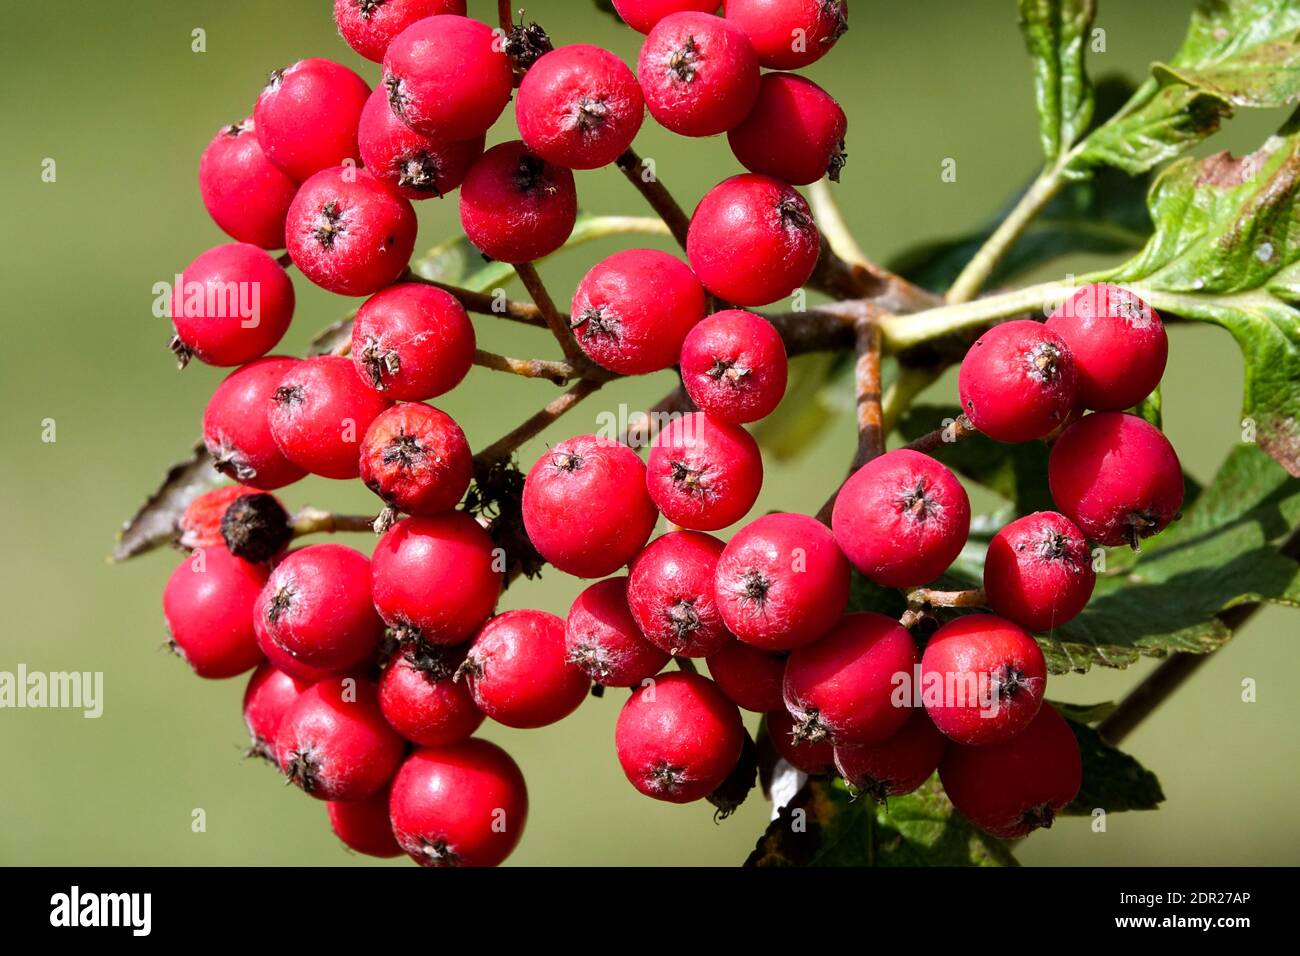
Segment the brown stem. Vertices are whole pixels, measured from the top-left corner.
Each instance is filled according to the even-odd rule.
[[[410,282],[438,288],[448,293],[457,299],[467,311],[511,320],[539,327],[547,327],[547,322],[540,308],[534,304],[499,298],[495,296],[424,278],[412,272],[407,272],[402,281]]]
[[[657,178],[657,173],[647,180],[643,172],[643,162],[641,157],[630,147],[625,153],[616,160],[616,164],[630,182],[638,189],[649,204],[665,223],[680,246],[685,249],[689,219],[668,190]]]
[[[698,673],[698,669],[694,661],[688,657],[678,655],[674,657],[674,662],[680,671],[693,674]]]
[[[500,28],[508,33],[513,28],[512,9],[512,5],[510,0],[497,0],[498,21]]]
[[[507,458],[522,444],[537,435],[584,398],[600,388],[601,382],[590,379],[582,379],[566,392],[553,400],[514,429],[475,456],[475,465],[480,468],[499,460]]]
[[[922,621],[925,616],[924,612],[918,608],[909,608],[899,617],[899,623],[906,629],[910,630]]]
[[[621,442],[635,449],[643,447],[649,443],[657,432],[671,417],[687,414],[697,409],[687,394],[683,386],[679,385],[651,408],[633,425],[628,428],[620,438]]]
[[[591,364],[576,342],[566,318],[556,307],[533,263],[521,263],[514,266],[515,270],[538,308],[569,362],[576,368],[584,370]]]
[[[954,443],[977,433],[966,416],[962,413],[951,424],[943,426],[921,436],[909,443],[904,447],[911,450],[929,454],[945,445]]]
[[[357,532],[373,531],[376,516],[337,514],[310,507],[304,507],[291,518],[291,527],[294,538],[317,533]]]
[[[855,470],[884,452],[883,419],[881,405],[881,336],[878,324],[868,315],[859,320],[856,331],[856,346],[855,383],[858,433],[858,448],[851,468]]]
[[[917,588],[907,593],[907,599],[909,606],[920,608],[931,607],[966,608],[985,606],[986,595],[983,589],[976,589],[953,591],[947,591],[924,588]]]
[[[853,348],[855,341],[854,325],[864,306],[863,302],[847,302],[822,305],[808,311],[767,314],[763,316],[780,332],[789,356],[825,351],[839,351]]]
[[[519,359],[490,352],[476,348],[474,360],[475,365],[524,377],[546,379],[562,386],[579,375],[569,363],[537,359]]]

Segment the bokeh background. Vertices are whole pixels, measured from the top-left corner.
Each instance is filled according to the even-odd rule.
[[[164,651],[160,591],[179,555],[163,550],[119,567],[105,561],[119,524],[198,435],[202,407],[222,372],[196,365],[178,374],[166,349],[167,323],[151,316],[152,284],[172,278],[197,252],[226,239],[206,217],[195,186],[198,155],[218,127],[246,116],[269,70],[309,55],[336,58],[375,82],[379,68],[356,57],[335,33],[328,0],[116,0],[45,0],[38,4],[7,3],[0,38],[0,307],[5,333],[0,356],[0,529],[0,669],[103,671],[105,714],[96,721],[68,711],[0,710],[0,862],[45,864],[368,864],[345,851],[329,832],[324,806],[281,784],[269,766],[240,759],[245,738],[238,708],[245,681],[203,682]],[[867,253],[883,261],[914,243],[973,228],[1038,167],[1039,153],[1029,71],[1010,0],[852,1],[851,32],[808,74],[840,99],[850,118],[850,164],[836,192]],[[1268,609],[1128,740],[1127,748],[1159,775],[1169,800],[1159,812],[1113,816],[1104,835],[1073,817],[1029,839],[1018,852],[1025,864],[1275,864],[1300,862],[1300,818],[1293,810],[1300,699],[1294,692],[1296,617]],[[611,739],[622,693],[612,692],[556,726],[529,733],[485,727],[523,766],[532,795],[532,817],[512,864],[737,864],[765,825],[768,807],[758,796],[720,825],[705,804],[677,807],[642,799],[622,778]],[[1164,394],[1166,428],[1192,474],[1205,481],[1235,440],[1242,370],[1230,337],[1216,328],[1175,328]],[[1191,0],[1103,1],[1098,24],[1107,31],[1107,52],[1090,57],[1091,72],[1143,76],[1150,61],[1170,55],[1181,39]],[[498,437],[553,394],[554,386],[474,370],[464,386],[438,403],[461,422],[476,448]],[[797,461],[770,462],[760,509],[816,510],[845,466],[853,440],[851,417],[842,414]],[[636,145],[688,209],[716,181],[739,170],[723,140],[677,140],[648,122]],[[526,6],[558,42],[598,42],[634,64],[640,37],[582,0],[534,0]],[[527,466],[549,440],[593,429],[597,411],[653,403],[673,382],[664,374],[607,388],[522,452]],[[1053,679],[1050,696],[1080,703],[1116,699],[1151,669],[1149,660],[1129,669]],[[328,296],[294,275],[299,307],[283,351],[301,351],[311,334],[356,304]],[[581,202],[590,211],[645,214],[641,200],[615,169],[578,174]],[[376,504],[364,487],[312,478],[284,492],[285,503],[363,512]],[[510,588],[501,607],[538,606],[563,614],[580,584],[555,572]],[[483,347],[516,355],[549,354],[554,344],[538,331],[476,317]],[[618,247],[608,242],[560,255],[542,268],[555,297],[565,303],[586,267]],[[422,249],[457,230],[455,199],[419,203]],[[1281,118],[1258,114],[1234,120],[1213,148],[1253,149]],[[1099,267],[1105,260],[1078,258],[1052,263],[1041,279]],[[515,138],[513,112],[508,110],[489,141]],[[1244,677],[1258,680],[1258,703],[1239,702]],[[952,400],[951,376],[932,387],[925,399]],[[470,14],[491,20],[495,4],[470,0]],[[957,182],[941,182],[940,163],[958,162]],[[57,161],[57,182],[40,181],[45,158]],[[193,809],[206,811],[207,832],[191,832]],[[57,421],[57,442],[40,441],[46,418]],[[193,29],[206,32],[206,53],[191,52]]]

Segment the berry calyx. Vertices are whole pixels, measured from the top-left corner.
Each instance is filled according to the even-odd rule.
[[[185,551],[225,544],[222,528],[222,521],[227,510],[233,502],[242,496],[260,494],[256,488],[235,484],[214,488],[199,495],[190,502],[178,522],[179,538],[177,542]]]
[[[202,678],[220,679],[236,676],[257,666],[261,658],[253,628],[253,608],[269,572],[266,567],[237,558],[221,547],[208,547],[187,558],[171,573],[163,592],[163,607],[172,648]]]
[[[393,401],[422,401],[445,393],[460,383],[472,366],[476,345],[474,328],[464,307],[456,298],[439,288],[412,283],[392,285],[368,299],[360,308],[352,328],[351,358],[361,379]]]
[[[419,403],[403,403],[387,409],[372,421],[363,438],[360,451],[360,478],[393,510],[413,515],[428,515],[453,510],[461,500],[473,475],[472,455],[464,433],[452,418],[438,409]]]
[[[744,121],[729,131],[728,142],[737,160],[751,172],[770,176],[794,185],[808,185],[826,176],[837,182],[847,157],[845,142],[847,119],[843,110],[832,96],[815,83],[799,75],[786,73],[769,73],[762,76],[754,106]]]
[[[273,72],[256,102],[254,118],[258,139],[269,160],[295,181],[303,182],[318,172],[357,157],[357,128],[361,113],[371,90],[363,79],[350,69],[327,59],[309,58]]]
[[[815,740],[799,734],[795,720],[783,706],[765,715],[765,724],[768,736],[779,756],[796,769],[806,774],[814,775],[828,772],[834,766],[834,749],[829,737]]]
[[[713,584],[718,560],[725,546],[721,541],[709,535],[691,531],[678,531],[663,535],[648,545],[632,562],[628,582],[628,602],[634,619],[647,640],[668,654],[703,658],[734,642],[717,609]]]
[[[399,857],[403,851],[397,843],[392,831],[389,815],[389,789],[385,788],[366,799],[355,801],[330,801],[327,807],[332,830],[347,848],[359,853],[380,858]]]
[[[268,159],[258,140],[252,116],[241,121],[222,127],[203,152],[199,166],[199,185],[202,202],[216,225],[238,242],[251,244],[266,249],[284,248],[284,220],[298,186],[297,182],[283,172]]]
[[[246,756],[256,756],[275,763],[274,747],[279,728],[285,714],[301,692],[311,685],[295,679],[267,662],[262,662],[253,673],[245,690],[242,707],[244,721],[250,737],[250,746]]]
[[[613,687],[633,687],[658,673],[668,662],[670,654],[646,640],[638,626],[628,605],[628,577],[617,577],[596,582],[580,593],[570,609],[565,628],[566,662],[584,672],[596,684]]]
[[[837,770],[853,790],[878,802],[885,802],[889,796],[900,796],[915,791],[937,770],[947,747],[947,740],[935,727],[924,711],[915,711],[898,731],[883,741],[875,744],[837,744],[834,749],[834,761]]]
[[[446,746],[468,739],[481,725],[485,716],[478,708],[464,682],[455,680],[455,675],[465,656],[463,649],[428,646],[409,646],[397,653],[386,668],[379,684],[379,703],[385,719],[403,738],[423,746]]]
[[[724,0],[724,16],[744,31],[764,68],[786,70],[803,68],[823,57],[848,29],[848,0]]]
[[[1035,512],[1010,523],[1001,529],[989,544],[984,563],[983,583],[988,605],[993,611],[1031,631],[1049,631],[1074,619],[1084,608],[1092,594],[1096,577],[1089,549],[1083,532],[1063,515],[1055,512]]]
[[[464,15],[466,11],[466,0],[334,0],[334,16],[340,34],[352,49],[365,58],[374,62],[381,62],[390,42],[407,27],[421,19],[442,14]]]
[[[764,418],[779,405],[787,385],[788,361],[783,339],[770,322],[745,310],[729,309],[709,315],[690,330],[682,344],[680,356],[680,367],[683,384],[690,398],[700,410],[721,422],[748,423]]]
[[[740,123],[748,114],[757,96],[759,83],[759,62],[742,29],[711,13],[684,11],[661,18],[650,31],[639,54],[637,73],[647,108],[656,121],[671,131],[685,136],[700,137],[726,132]]]
[[[977,430],[997,441],[1016,443],[1044,437],[1064,423],[1077,401],[1076,371],[1072,352],[1066,342],[1050,328],[1032,320],[1018,320],[995,326],[973,343],[962,362],[959,377],[959,391],[963,412]]]
[[[787,654],[764,651],[740,641],[732,641],[722,649],[708,656],[707,661],[710,676],[726,696],[743,709],[763,714],[784,709],[783,682]]]
[[[361,115],[358,130],[358,148],[365,167],[375,178],[396,189],[399,195],[411,201],[443,197],[461,184],[471,166],[483,152],[485,139],[482,134],[468,139],[447,142],[420,134],[404,124],[391,110],[386,91],[381,86],[372,93]]]
[[[289,516],[275,496],[265,493],[255,492],[239,495],[232,500],[220,518],[220,535],[228,550],[233,554],[248,561],[261,562],[269,561],[281,553],[292,539],[293,531]]]
[[[301,363],[299,359],[267,356],[235,370],[219,385],[206,406],[203,419],[204,442],[217,470],[231,478],[255,489],[269,491],[288,485],[305,476],[306,470],[292,463],[280,450],[273,437],[268,417],[271,399],[283,378]]]
[[[265,250],[246,243],[229,243],[205,251],[187,266],[171,299],[171,317],[176,336],[171,345],[183,366],[192,356],[211,366],[238,366],[262,356],[280,341],[291,322],[295,304],[294,288],[284,269]]]
[[[489,258],[513,264],[523,263],[542,258],[559,249],[567,240],[576,222],[577,200],[572,171],[533,155],[520,140],[495,145],[474,163],[462,184],[460,195],[460,217],[462,227],[470,241]]]
[[[762,459],[757,443],[742,426],[714,419],[701,411],[675,419],[656,435],[647,461],[646,482],[651,499],[668,520],[683,527],[698,530],[717,530],[743,518],[753,506],[761,489],[763,476]]]

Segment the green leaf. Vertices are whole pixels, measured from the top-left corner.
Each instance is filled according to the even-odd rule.
[[[1242,55],[1255,48],[1296,34],[1300,29],[1300,7],[1292,0],[1198,0],[1190,21],[1188,32],[1180,49],[1170,62],[1174,67],[1203,69],[1222,64],[1230,58]]]
[[[1082,783],[1078,796],[1061,812],[1066,815],[1090,815],[1099,808],[1109,813],[1125,811],[1157,809],[1165,797],[1156,775],[1142,766],[1136,759],[1105,742],[1095,729],[1073,719],[1066,712],[1067,720],[1079,744],[1083,765]],[[1052,704],[1064,712],[1063,705]]]
[[[1145,98],[1137,101],[1132,108],[1103,126],[1085,140],[1069,162],[1071,175],[1086,174],[1087,170],[1098,165],[1113,166],[1131,175],[1143,173],[1164,161],[1177,156],[1218,130],[1223,118],[1230,114],[1231,108],[1224,100],[1199,88],[1177,85],[1160,88],[1153,84]]]
[[[1080,724],[1089,725],[1099,723],[1111,715],[1117,707],[1113,701],[1084,705],[1052,701],[1047,701],[1069,721]]]
[[[1047,161],[1053,165],[1088,126],[1094,105],[1092,87],[1084,67],[1089,31],[1096,12],[1095,0],[1019,0],[1020,26],[1034,63],[1034,87],[1040,122],[1040,136]]]

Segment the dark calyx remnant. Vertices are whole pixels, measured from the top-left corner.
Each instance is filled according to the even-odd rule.
[[[293,534],[290,517],[278,500],[272,494],[259,493],[239,496],[227,508],[221,519],[220,530],[229,552],[241,558],[253,562],[264,562],[279,554],[292,538]]]
[[[395,350],[387,349],[374,337],[367,337],[359,356],[369,376],[373,388],[380,391],[385,389],[384,376],[396,376],[401,368],[399,353]]]
[[[507,33],[503,44],[503,50],[512,60],[517,71],[525,71],[544,55],[554,49],[552,42],[545,30],[535,22],[524,24],[521,11],[520,23],[512,26]]]
[[[687,36],[682,46],[671,54],[668,63],[668,69],[678,81],[689,83],[694,80],[702,57],[693,36]]]
[[[336,240],[345,230],[345,226],[342,220],[342,213],[336,200],[331,200],[323,206],[318,215],[316,225],[313,231],[313,236],[323,248],[332,248]]]
[[[725,780],[711,793],[707,796],[707,800],[715,807],[714,819],[715,823],[727,818],[741,806],[756,784],[758,768],[758,753],[752,737],[745,731],[741,754],[734,768]]]

